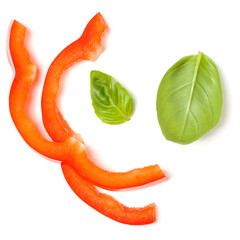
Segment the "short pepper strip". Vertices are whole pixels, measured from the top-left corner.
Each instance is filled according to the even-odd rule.
[[[59,86],[59,82],[64,71],[75,63],[84,60],[88,60],[95,61],[96,59],[102,51],[101,37],[103,33],[107,28],[107,26],[103,18],[99,12],[87,25],[81,37],[77,40],[69,45],[59,53],[50,66],[46,75],[42,95],[42,117],[45,128],[52,140],[56,142],[62,142],[72,136],[78,136],[70,127],[67,122],[63,117],[57,106],[56,101],[58,94]],[[135,169],[125,172],[110,172],[100,168],[89,159],[87,154],[86,147],[81,153],[80,158],[75,158],[69,159],[68,163],[82,176],[95,185],[111,190],[133,187],[142,185],[164,178],[165,176],[163,172],[158,165],[153,165],[142,168]]]
[[[9,40],[9,47],[11,59],[15,72],[14,77],[9,96],[9,105],[11,116],[16,127],[23,138],[31,147],[43,155],[58,160],[65,160],[66,157],[71,157],[70,149],[75,149],[72,151],[79,151],[79,141],[76,140],[77,136],[70,137],[65,141],[61,143],[55,143],[47,140],[42,137],[28,116],[26,110],[28,107],[28,97],[30,93],[32,84],[36,79],[37,67],[33,64],[24,44],[26,29],[22,24],[16,21],[13,21],[11,28]],[[154,222],[156,218],[156,211],[154,203],[141,208],[129,208],[123,205],[109,195],[100,193],[97,190],[93,185],[82,178],[75,172],[73,168],[65,163],[61,164],[65,178],[72,189],[77,195],[81,199],[90,206],[104,215],[116,221],[127,224],[139,225],[142,224],[148,224]]]

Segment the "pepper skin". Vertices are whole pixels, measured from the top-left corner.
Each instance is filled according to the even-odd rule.
[[[100,192],[91,184],[80,177],[69,165],[62,163],[61,165],[64,176],[67,182],[73,191],[80,199],[99,212],[108,217],[118,222],[133,225],[138,225],[149,224],[155,222],[156,218],[156,204],[150,204],[144,207],[134,208],[136,207],[127,207],[119,202],[109,195]]]
[[[56,122],[57,130],[55,136],[62,129],[66,135],[64,138],[65,142],[61,143],[53,143],[42,138],[35,127],[31,122],[25,113],[23,104],[27,99],[29,90],[36,75],[37,68],[31,61],[29,56],[23,44],[23,37],[20,41],[18,29],[25,32],[25,28],[19,26],[22,25],[14,21],[12,28],[10,39],[10,52],[15,70],[15,77],[10,94],[10,111],[14,122],[22,136],[29,145],[41,154],[53,159],[63,161],[69,164],[82,176],[96,185],[108,189],[116,189],[133,187],[143,185],[165,177],[159,166],[155,165],[139,169],[135,169],[127,172],[115,173],[107,171],[102,169],[92,162],[88,158],[85,146],[79,139],[78,134],[74,134],[63,118],[58,110],[59,114],[45,122],[46,129],[49,130],[53,124],[48,125],[46,122],[54,122],[60,119],[62,125]],[[45,92],[51,90],[47,95],[43,93],[42,106],[46,105],[51,106],[50,110],[43,107],[43,116],[50,116],[57,109],[55,101],[58,88],[55,84],[58,84],[61,72],[56,71],[55,81],[50,85],[45,85]],[[99,28],[99,25],[104,23],[100,14],[97,14],[89,23],[86,27],[83,34],[79,39],[80,45],[80,49],[84,48],[87,51],[92,48],[86,45],[86,38],[91,43],[89,39],[98,28],[103,30],[97,34],[96,38],[99,42],[106,27]],[[56,59],[55,66],[57,62],[65,68],[71,65],[67,59],[73,55],[77,56],[79,51],[81,56],[86,56],[83,50],[78,50],[78,40],[62,51]],[[90,51],[90,59],[100,53],[99,47],[96,50],[97,54]],[[18,91],[20,85],[24,80],[24,83],[21,87],[21,91]],[[50,133],[53,140],[56,140],[52,133]],[[94,46],[101,46],[94,42]],[[74,143],[75,147],[68,147]],[[18,47],[19,44],[24,47]],[[77,61],[74,58],[73,62]]]
[[[34,125],[27,114],[27,102],[32,84],[36,78],[37,71],[37,67],[33,64],[27,51],[24,45],[24,41],[26,29],[23,25],[16,21],[13,21],[11,28],[9,39],[9,50],[12,63],[15,73],[10,92],[9,97],[9,107],[11,116],[14,123],[19,132],[28,145],[41,154],[47,157],[52,159],[61,161],[71,157],[71,153],[68,149],[72,149],[71,145],[74,145],[76,141],[73,137],[68,138],[65,142],[59,143],[55,143],[47,140],[43,138]]]
[[[13,66],[15,71],[14,77],[9,96],[9,105],[11,116],[16,127],[23,138],[31,147],[43,155],[55,159],[64,161],[68,157],[72,157],[71,150],[72,148],[74,152],[79,151],[79,145],[82,139],[76,140],[77,136],[70,137],[65,141],[61,143],[54,143],[43,138],[34,125],[26,113],[26,110],[28,106],[28,97],[31,91],[31,87],[36,78],[37,68],[32,62],[24,44],[26,28],[19,22],[15,21],[12,23],[9,40],[9,49]],[[156,217],[155,206],[151,204],[142,208],[130,208],[126,207],[111,197],[106,194],[99,193],[93,185],[80,177],[70,166],[63,162],[61,165],[65,177],[70,186],[77,195],[86,203],[101,213],[114,220],[128,224],[146,224],[154,222]]]
[[[42,107],[42,115],[44,126],[52,140],[56,142],[64,142],[68,137],[74,136],[74,132],[63,117],[57,106],[56,101],[58,94],[59,86],[59,82],[64,71],[77,62],[85,60],[95,61],[96,59],[102,51],[101,37],[107,28],[107,26],[103,18],[99,12],[87,25],[82,35],[79,39],[72,43],[64,49],[60,53],[54,60],[50,66],[47,72],[43,88],[41,105]],[[166,177],[158,165],[154,165],[125,172],[110,172],[102,169],[91,161],[88,157],[86,147],[82,150],[80,159],[75,157],[68,160],[68,163],[82,176],[95,185],[111,190],[140,186]],[[79,136],[76,133],[75,136]]]

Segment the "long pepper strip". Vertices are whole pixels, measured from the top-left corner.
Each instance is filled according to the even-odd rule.
[[[26,28],[18,22],[14,21],[11,28],[9,42],[9,47],[11,58],[15,72],[15,74],[10,92],[9,101],[10,112],[16,127],[21,135],[28,144],[37,151],[46,156],[61,160],[62,156],[65,156],[70,148],[76,149],[76,141],[77,143],[77,149],[79,144],[75,139],[71,137],[64,143],[53,143],[42,138],[36,129],[34,125],[25,112],[28,105],[28,97],[31,90],[31,86],[36,79],[36,67],[32,62],[24,44]],[[151,204],[142,208],[129,208],[123,205],[109,195],[105,194],[99,193],[95,187],[80,177],[69,165],[62,163],[62,169],[67,182],[76,194],[86,203],[102,214],[116,221],[127,224],[146,224],[154,222],[156,217],[156,212],[155,205]]]
[[[49,135],[54,141],[58,142],[62,142],[75,133],[70,127],[66,120],[63,117],[56,104],[56,99],[58,95],[59,87],[59,83],[61,76],[65,70],[74,64],[80,61],[87,60],[95,61],[102,51],[103,50],[101,41],[104,34],[108,27],[105,21],[100,13],[98,13],[90,20],[80,38],[75,41],[62,50],[59,54],[54,60],[51,64],[48,70],[45,80],[43,88],[42,97],[42,116],[44,125]]]
[[[52,140],[56,142],[61,142],[74,135],[74,131],[70,127],[67,122],[63,117],[58,108],[56,103],[56,99],[58,95],[59,87],[59,82],[64,71],[75,63],[84,60],[89,60],[94,61],[102,51],[102,45],[101,43],[102,35],[107,28],[107,26],[101,14],[99,12],[87,25],[82,35],[79,39],[72,43],[64,49],[60,53],[53,61],[48,70],[45,80],[42,96],[42,114],[44,126]],[[75,158],[68,159],[68,163],[82,176],[95,185],[108,189],[119,189],[139,186],[164,178],[164,174],[158,165],[154,165],[125,172],[111,172],[102,169],[91,161],[88,157],[86,149],[82,149],[80,158],[73,157]],[[82,147],[85,145],[81,144]]]
[[[155,222],[156,218],[156,208],[155,204],[150,204],[144,207],[134,208],[136,207],[127,207],[119,202],[109,195],[99,192],[93,185],[86,181],[81,178],[69,165],[62,163],[61,165],[64,176],[69,185],[73,191],[80,199],[99,212],[108,217],[114,220],[122,223],[134,225],[138,225],[149,224]]]
[[[75,143],[80,144],[72,137],[64,142],[60,143],[54,143],[43,138],[40,134],[35,126],[27,115],[27,101],[29,96],[29,92],[33,82],[36,78],[37,71],[37,67],[33,64],[27,51],[24,45],[24,42],[26,29],[23,25],[16,21],[15,20],[12,24],[11,30],[9,38],[9,49],[12,62],[15,72],[14,78],[12,84],[9,97],[9,103],[10,113],[14,123],[19,132],[28,145],[41,154],[49,158],[62,161],[71,157],[71,152],[68,150],[73,148],[70,146]]]

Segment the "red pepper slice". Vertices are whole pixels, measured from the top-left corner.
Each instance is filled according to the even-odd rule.
[[[32,84],[36,78],[36,67],[32,62],[28,53],[24,45],[24,41],[26,29],[23,25],[16,21],[14,21],[11,28],[9,40],[9,48],[13,65],[15,70],[15,74],[11,89],[10,91],[9,100],[10,113],[17,129],[27,143],[34,149],[44,155],[56,159],[63,160],[69,154],[69,149],[79,149],[79,142],[72,137],[62,143],[54,143],[43,139],[27,115],[25,110],[28,106],[28,96],[30,92]],[[155,211],[155,205],[151,205],[141,208],[128,208],[106,194],[99,193],[95,187],[81,178],[71,167],[66,164],[62,163],[62,169],[65,177],[70,186],[77,195],[86,203],[101,213],[119,222],[129,224],[146,224],[154,222],[156,217]]]
[[[34,149],[38,152],[47,157],[57,160],[63,160],[72,156],[69,150],[75,141],[73,137],[62,143],[54,143],[43,138],[27,115],[26,111],[27,107],[27,102],[31,86],[36,77],[37,71],[37,67],[32,63],[29,55],[24,45],[24,41],[26,29],[23,25],[16,21],[13,21],[11,29],[9,39],[9,49],[13,66],[15,71],[15,76],[11,88],[9,96],[9,103],[10,113],[14,123],[19,132],[28,145]]]
[[[149,224],[155,222],[156,218],[156,208],[155,204],[150,204],[144,207],[135,208],[127,207],[119,202],[109,195],[100,192],[91,184],[80,177],[69,165],[62,163],[61,165],[63,173],[67,182],[76,195],[83,201],[96,210],[106,216],[114,220],[122,223],[134,225],[138,225]]]
[[[10,51],[15,70],[15,78],[10,93],[10,110],[14,123],[22,136],[29,145],[41,154],[54,159],[63,161],[69,164],[82,176],[96,185],[109,189],[115,189],[139,186],[166,177],[158,165],[155,165],[139,169],[134,169],[128,172],[114,173],[102,169],[89,160],[86,151],[85,145],[79,141],[79,138],[77,134],[71,134],[65,130],[70,137],[63,143],[53,143],[42,138],[24,111],[24,103],[27,99],[30,88],[36,74],[36,66],[32,63],[23,43],[26,28],[19,23],[14,22],[11,30],[10,41]],[[83,34],[83,41],[80,36],[80,44],[82,41],[86,52],[90,47],[86,46],[85,35],[87,40],[92,36],[99,24],[92,24],[96,22],[102,24],[102,18],[100,14],[97,14],[87,25]],[[66,50],[67,53],[66,58],[70,56],[75,55],[79,52],[77,42],[77,41],[70,45],[70,51]],[[47,101],[44,103],[53,107],[49,110],[43,109],[43,116],[50,115],[55,112],[56,106],[55,102]],[[43,96],[43,103],[47,99],[51,98],[55,101],[56,94],[51,94],[51,90],[45,99]],[[59,64],[66,63],[64,55],[60,57],[57,57]],[[57,93],[57,86],[53,83],[51,89]],[[55,125],[60,129],[65,129],[61,125],[57,124]],[[62,121],[64,127],[67,126],[66,122]],[[90,55],[92,56],[95,54],[90,51]],[[56,71],[56,75],[60,78],[57,73],[57,68]],[[74,147],[69,147],[70,145],[74,145]],[[95,42],[94,46],[98,46]],[[18,91],[20,87],[22,91]]]
[[[58,108],[56,103],[56,99],[58,95],[60,77],[64,71],[75,63],[84,60],[89,60],[94,61],[102,51],[101,37],[107,27],[106,23],[99,12],[87,25],[82,35],[79,39],[72,43],[64,49],[60,53],[53,61],[48,70],[45,80],[42,96],[42,114],[44,126],[52,140],[56,142],[60,142],[64,141],[71,136],[74,136],[74,132],[69,126],[67,122],[63,117]],[[133,187],[142,185],[164,178],[164,174],[158,165],[154,165],[142,168],[135,169],[130,171],[121,173],[111,172],[102,169],[96,165],[88,158],[86,150],[82,151],[80,159],[76,158],[69,159],[68,163],[82,176],[94,184],[107,189],[116,189]]]
[[[105,21],[100,13],[98,13],[90,20],[80,38],[75,41],[62,50],[59,54],[54,60],[51,64],[48,70],[45,80],[42,95],[42,117],[45,129],[46,129],[50,137],[56,142],[62,142],[75,133],[70,127],[67,122],[63,117],[56,105],[56,100],[58,93],[59,87],[59,83],[61,76],[65,70],[75,63],[80,61],[87,60],[95,61],[102,51],[102,46],[101,41],[104,33],[108,27]]]

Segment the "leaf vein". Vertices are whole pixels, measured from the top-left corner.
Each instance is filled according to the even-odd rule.
[[[202,65],[200,68],[202,70],[204,71],[202,72],[205,72],[211,80],[212,80],[215,84],[216,80],[212,75],[213,74],[210,74],[206,68]]]
[[[211,122],[213,122],[213,111],[209,98],[208,94],[205,90],[198,81],[197,84],[202,91],[205,95],[207,99],[208,104],[211,114]]]
[[[162,104],[164,104],[168,99],[170,97],[176,93],[177,92],[183,89],[192,83],[190,82],[178,88],[173,91],[166,97],[162,100]]]
[[[198,134],[199,128],[198,122],[197,119],[191,110],[188,112],[192,115],[194,120],[195,120],[196,126],[197,131],[196,132],[196,136]]]
[[[164,81],[165,85],[166,84],[169,77],[176,71],[188,64],[191,63],[189,60],[187,61],[183,64],[179,65],[178,67],[174,68],[174,70],[168,72],[168,73]]]
[[[166,128],[168,123],[171,118],[172,118],[178,113],[186,108],[186,106],[178,110],[170,116],[168,118],[165,123],[165,128]]]

